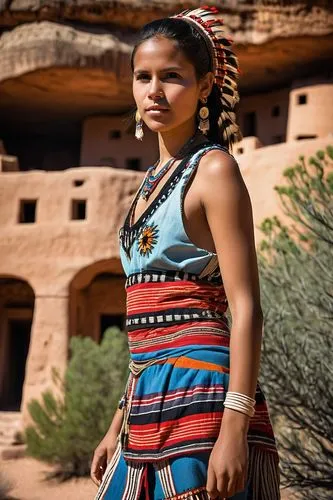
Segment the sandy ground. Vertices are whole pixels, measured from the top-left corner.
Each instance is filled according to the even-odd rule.
[[[15,500],[93,500],[95,494],[97,489],[89,478],[71,480],[63,483],[59,483],[54,481],[44,481],[45,473],[51,471],[51,467],[31,458],[23,458],[15,460],[0,461],[0,469],[1,475],[13,485],[8,499]],[[288,496],[285,491],[282,495],[282,500],[287,500]]]
[[[54,481],[45,481],[45,472],[52,471],[51,467],[31,458],[23,458],[15,460],[0,461],[0,467],[1,475],[13,485],[13,487],[10,492],[10,499],[17,500],[93,500],[97,488],[89,478],[84,478],[72,480],[63,483],[59,483]]]

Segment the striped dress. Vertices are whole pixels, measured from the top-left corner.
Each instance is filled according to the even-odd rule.
[[[205,144],[180,163],[141,217],[132,225],[130,219],[139,194],[135,197],[120,233],[120,254],[126,276],[127,308],[126,324],[130,351],[130,374],[120,406],[124,412],[123,426],[119,435],[117,449],[108,465],[95,500],[192,500],[209,499],[205,488],[209,456],[219,434],[223,415],[223,404],[229,383],[229,353],[230,333],[226,313],[228,305],[216,254],[195,246],[186,233],[183,221],[185,188],[203,155],[221,146]],[[277,449],[264,395],[258,382],[256,393],[256,411],[250,422],[248,434],[249,456],[248,480],[246,490],[232,497],[236,500],[279,500],[279,473]]]

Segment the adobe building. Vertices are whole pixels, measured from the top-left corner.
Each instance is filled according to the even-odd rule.
[[[13,434],[7,430],[28,421],[27,402],[52,385],[52,371],[54,367],[63,374],[67,364],[69,340],[74,335],[90,336],[99,343],[107,326],[117,325],[123,328],[125,308],[124,277],[119,257],[118,230],[145,170],[157,157],[156,138],[146,130],[143,144],[139,143],[128,130],[128,121],[133,108],[129,59],[137,29],[145,23],[188,7],[200,5],[198,1],[176,2],[167,1],[131,2],[125,0],[82,3],[32,0],[28,4],[20,0],[13,0],[0,4],[0,336],[0,447],[11,442]],[[220,6],[227,29],[232,35],[242,71],[240,85],[241,101],[237,115],[245,138],[235,146],[235,153],[252,199],[257,243],[261,236],[257,227],[264,217],[281,213],[273,187],[281,182],[284,168],[295,163],[300,153],[307,156],[333,143],[333,6],[331,1],[229,1],[213,2]]]

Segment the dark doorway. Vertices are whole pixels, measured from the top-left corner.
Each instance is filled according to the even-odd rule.
[[[29,349],[32,320],[20,319],[10,319],[8,323],[8,336],[6,372],[4,375],[3,389],[0,400],[0,410],[11,411],[19,411],[21,406],[22,392],[25,375],[25,371],[26,361]]]
[[[257,119],[256,114],[253,110],[253,112],[249,112],[245,113],[244,117],[244,121],[243,136],[245,137],[252,136],[256,136],[257,134]]]
[[[124,330],[125,315],[112,315],[102,314],[100,317],[100,341],[102,340],[105,332],[108,328],[116,326],[117,327],[121,330]]]

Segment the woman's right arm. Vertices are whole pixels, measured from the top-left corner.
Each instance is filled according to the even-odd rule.
[[[110,426],[106,434],[100,443],[95,450],[91,466],[91,470],[90,474],[91,478],[96,485],[99,486],[106,468],[114,453],[117,445],[117,439],[121,429],[123,420],[124,410],[118,408],[116,411]]]

